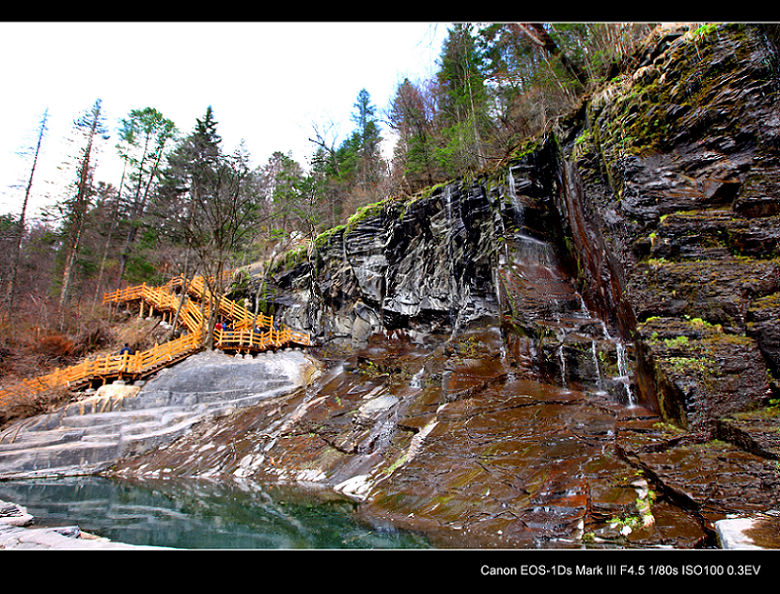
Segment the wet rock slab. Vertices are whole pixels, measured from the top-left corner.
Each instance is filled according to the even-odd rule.
[[[678,430],[665,433],[664,437],[652,439],[631,436],[621,440],[620,446],[628,460],[644,470],[654,483],[661,486],[669,500],[699,517],[709,529],[730,514],[747,514],[764,512],[773,506],[780,488],[780,476],[777,472],[775,461],[753,454],[730,443],[718,440],[707,440],[701,435],[685,433]]]
[[[723,439],[739,445],[744,450],[770,460],[780,460],[780,407],[775,404],[762,409],[735,414],[720,420],[719,427],[719,433]]]
[[[118,476],[229,478],[323,487],[347,496],[359,503],[358,513],[369,522],[424,532],[439,547],[509,547],[542,548],[660,546],[693,547],[708,536],[695,515],[676,506],[644,478],[640,468],[624,461],[615,443],[620,425],[626,422],[649,423],[658,417],[643,408],[628,409],[607,394],[575,390],[527,379],[505,360],[480,351],[473,339],[464,344],[414,344],[398,339],[371,346],[328,370],[310,386],[295,393],[261,402],[254,407],[202,426],[161,450],[116,466]],[[625,527],[642,514],[637,501],[646,504],[644,522]]]
[[[253,404],[260,400],[288,393],[307,382],[315,369],[302,352],[266,353],[252,359],[239,359],[219,353],[200,353],[173,368],[167,369],[141,387],[137,386],[105,385],[95,394],[81,398],[51,413],[21,420],[0,432],[0,478],[29,478],[39,476],[62,476],[96,473],[109,467],[122,457],[135,455],[164,445],[189,431],[197,423]]]
[[[578,545],[594,508],[601,508],[603,514],[618,513],[632,506],[636,495],[628,485],[607,491],[592,488],[603,472],[613,479],[632,474],[633,470],[616,460],[610,450],[613,419],[587,402],[583,395],[530,382],[506,382],[496,390],[487,390],[470,398],[442,405],[435,415],[436,426],[426,435],[424,448],[372,491],[372,505],[383,509],[392,517],[414,517],[414,521],[439,524],[456,533],[444,539],[454,546],[465,542],[480,546],[513,546]]]

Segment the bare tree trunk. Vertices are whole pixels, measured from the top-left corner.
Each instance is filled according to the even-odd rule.
[[[179,319],[181,310],[185,302],[188,297],[188,293],[191,282],[189,275],[189,249],[188,247],[185,257],[184,272],[183,270],[184,282],[182,288],[182,297],[177,308],[171,324],[171,328],[167,337],[166,340],[170,340],[173,336]]]
[[[17,226],[17,237],[12,262],[11,277],[7,288],[6,301],[9,306],[12,305],[15,298],[16,284],[20,259],[22,238],[24,233],[26,212],[40,149],[46,126],[48,115],[48,108],[44,113],[40,126],[36,149],[27,186],[20,216]]]
[[[137,232],[136,223],[141,211],[140,202],[140,195],[143,176],[143,170],[148,154],[148,147],[150,139],[149,135],[147,134],[145,141],[142,155],[138,167],[138,177],[136,190],[131,213],[132,219],[130,222],[130,228],[126,236],[120,259],[120,268],[116,286],[119,290],[129,256],[130,247],[134,241]]]
[[[520,32],[524,34],[537,45],[552,56],[559,59],[564,68],[581,84],[583,88],[587,85],[587,76],[582,70],[563,53],[549,34],[540,23],[513,23],[513,27]]]
[[[64,267],[59,302],[60,310],[66,304],[69,294],[73,268],[78,254],[83,226],[91,189],[91,161],[94,139],[98,129],[100,114],[100,104],[96,103],[91,114],[92,119],[90,125],[87,144],[82,161],[79,176],[79,182],[77,195],[75,199],[72,211],[69,244]]]
[[[209,274],[207,269],[204,269],[204,291],[208,293],[209,313],[208,319],[206,322],[206,334],[204,340],[205,347],[209,350],[214,350],[214,330],[219,314],[219,304],[226,291],[222,279],[224,267],[220,257],[212,264],[215,264],[215,270],[213,275]],[[203,301],[205,304],[206,300],[204,297]]]

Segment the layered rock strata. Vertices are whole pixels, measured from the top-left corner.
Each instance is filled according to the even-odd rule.
[[[262,399],[287,394],[307,383],[316,369],[301,352],[292,351],[283,353],[265,353],[249,359],[239,359],[216,352],[203,353],[161,373],[143,386],[109,384],[51,413],[21,420],[4,428],[0,436],[0,479],[63,476],[91,474],[105,470],[124,457],[136,456],[167,444],[189,431],[196,424],[255,404]]]

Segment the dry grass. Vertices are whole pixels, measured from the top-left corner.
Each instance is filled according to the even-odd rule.
[[[40,328],[18,312],[12,316],[0,314],[0,388],[14,385],[22,379],[36,377],[52,372],[55,368],[73,365],[88,357],[96,357],[118,352],[126,343],[137,351],[145,350],[168,339],[168,332],[156,319],[140,319],[135,315],[127,313],[115,314],[113,322],[109,321],[108,311],[103,308],[95,308],[87,312],[83,311],[77,324],[66,324],[65,331]],[[73,397],[68,390],[63,387],[34,393],[20,393],[3,402],[0,408],[0,426],[19,419],[43,413]]]
[[[119,348],[126,343],[136,351],[146,350],[153,347],[156,343],[160,343],[166,340],[167,331],[160,324],[159,320],[140,319],[136,317],[130,317],[114,327],[114,345]]]
[[[70,400],[72,396],[67,388],[63,387],[53,388],[34,393],[30,391],[20,392],[4,401],[0,407],[0,428],[12,422],[29,417],[49,412],[56,407]]]

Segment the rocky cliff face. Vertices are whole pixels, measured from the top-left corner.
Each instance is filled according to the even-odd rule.
[[[722,26],[690,31],[668,29],[655,36],[634,56],[635,68],[610,82],[544,138],[491,176],[446,184],[412,200],[389,200],[366,208],[344,225],[320,237],[311,263],[305,261],[278,277],[279,311],[288,324],[312,331],[322,342],[342,337],[361,344],[373,333],[403,329],[420,334],[443,333],[455,335],[475,325],[500,327],[507,347],[521,364],[549,376],[603,385],[607,365],[621,364],[621,348],[634,355],[634,388],[627,384],[623,398],[637,397],[683,427],[713,432],[723,415],[758,407],[771,395],[772,374],[780,368],[780,329],[775,322],[780,278],[778,246],[780,116],[777,49],[760,27]]]
[[[564,384],[618,387],[624,400],[631,396],[626,372],[618,374],[618,365],[625,363],[625,341],[613,318],[596,313],[584,301],[571,239],[562,223],[556,200],[561,191],[557,175],[563,159],[554,141],[545,141],[492,177],[443,184],[412,200],[387,199],[354,215],[347,224],[318,237],[313,256],[282,272],[276,277],[277,315],[289,326],[307,329],[323,344],[365,345],[371,335],[401,333],[417,338],[438,335],[444,340],[456,339],[471,330],[493,328],[503,337],[498,356],[507,351],[516,367],[536,376],[551,377]],[[616,385],[612,378],[622,377]]]
[[[440,544],[458,546],[698,546],[714,539],[713,523],[728,514],[764,512],[775,506],[780,488],[776,379],[780,364],[778,225],[780,214],[780,71],[776,45],[761,27],[728,25],[691,31],[666,29],[653,36],[633,58],[633,67],[585,100],[579,109],[487,176],[444,184],[412,199],[389,199],[361,210],[344,225],[319,236],[310,259],[298,253],[275,275],[276,313],[286,324],[312,332],[329,370],[305,390],[199,431],[152,456],[120,467],[121,474],[166,467],[183,476],[220,475],[324,485],[357,499],[366,517],[426,531]],[[213,455],[190,455],[205,448],[204,441],[214,442]]]
[[[306,262],[280,278],[279,286],[284,296],[297,289],[297,304],[281,311],[285,320],[312,330],[320,339],[348,338],[361,343],[373,332],[403,328],[423,333],[456,330],[484,316],[495,316],[497,312],[493,275],[496,254],[494,240],[502,230],[480,185],[469,188],[449,184],[438,188],[428,197],[410,202],[390,200],[368,207],[353,217],[347,225],[335,229],[319,237],[314,262]]]
[[[636,70],[613,81],[587,103],[573,121],[563,150],[567,160],[566,173],[577,191],[565,201],[568,220],[585,221],[581,229],[571,226],[574,239],[594,288],[610,280],[611,298],[600,300],[621,317],[621,326],[635,337],[637,347],[637,380],[646,399],[656,399],[664,416],[684,427],[715,434],[717,423],[724,415],[761,406],[770,395],[771,370],[778,368],[772,341],[778,330],[766,312],[778,290],[778,149],[780,145],[777,48],[759,28],[733,26],[669,33],[640,52]],[[599,262],[586,253],[598,235],[608,248]]]

